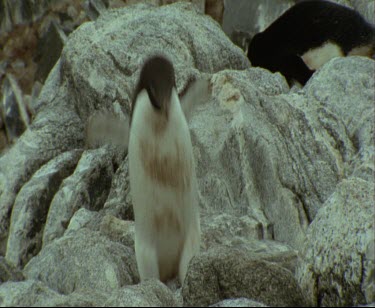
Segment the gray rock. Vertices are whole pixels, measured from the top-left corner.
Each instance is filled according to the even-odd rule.
[[[65,232],[66,234],[70,232],[75,232],[81,229],[86,227],[91,221],[95,220],[96,212],[88,210],[89,209],[84,208],[80,208],[79,210],[75,212],[72,218],[70,219],[69,224],[66,231]]]
[[[10,281],[19,281],[24,280],[24,277],[21,271],[16,268],[8,263],[4,257],[0,257],[0,285],[5,282]]]
[[[32,175],[46,163],[63,152],[71,150],[83,145],[83,127],[82,122],[71,108],[67,108],[67,104],[71,101],[65,86],[59,87],[60,83],[60,75],[59,64],[50,76],[51,83],[44,88],[40,96],[40,102],[37,107],[37,110],[43,109],[43,111],[38,113],[30,126],[12,147],[0,157],[0,255],[5,255],[5,248],[9,230],[10,218],[13,206],[18,193],[26,182],[30,179]],[[48,108],[41,108],[48,104]]]
[[[0,32],[6,32],[11,31],[14,27],[18,25],[23,25],[35,21],[41,17],[45,12],[48,8],[49,4],[56,1],[40,0],[30,0],[20,1],[4,0],[0,0]]]
[[[85,0],[84,2],[84,6],[86,13],[91,20],[96,20],[99,16],[100,15],[105,12],[107,8],[106,7],[105,3],[101,0]]]
[[[209,306],[212,307],[269,307],[261,303],[245,298],[239,298],[237,299],[231,299],[222,301],[216,304]]]
[[[32,306],[46,298],[51,298],[60,297],[61,295],[45,286],[40,282],[33,280],[29,280],[21,282],[10,282],[0,285],[0,307],[23,306]]]
[[[12,28],[12,24],[11,17],[9,9],[9,2],[11,2],[7,0],[3,0],[1,1],[0,2],[0,26],[1,32],[6,32],[11,30]]]
[[[203,216],[201,221],[202,237],[202,242],[203,252],[217,246],[224,246],[230,248],[235,248],[243,250],[256,258],[276,263],[294,273],[297,265],[297,251],[293,250],[290,246],[271,240],[264,240],[260,241],[263,237],[259,232],[262,226],[258,223],[254,224],[254,221],[247,216],[238,217],[227,214],[218,214],[211,216]]]
[[[291,272],[273,263],[259,259],[257,259],[241,250],[235,249],[213,249],[194,257],[190,263],[187,275],[184,282],[182,291],[184,302],[184,306],[205,306],[214,304],[226,299],[246,297],[271,306],[305,306],[307,303],[300,288]]]
[[[105,213],[113,216],[123,220],[134,220],[134,214],[130,190],[129,176],[128,161],[127,156],[120,165],[115,174],[112,180],[112,185],[107,199],[103,209]]]
[[[249,221],[253,220],[251,235],[256,238],[273,239],[287,243],[298,250],[305,241],[305,233],[308,226],[341,179],[361,173],[364,179],[370,179],[373,169],[374,146],[370,137],[373,131],[373,95],[372,60],[360,57],[334,59],[322,68],[310,81],[306,88],[295,93],[289,93],[284,80],[277,74],[271,75],[263,69],[253,68],[242,72],[224,71],[214,75],[212,79],[213,89],[213,102],[200,106],[193,116],[190,124],[194,149],[196,155],[198,180],[201,194],[200,198],[203,215],[216,215],[223,212]],[[358,77],[352,74],[353,70],[358,71]],[[353,138],[352,133],[358,134],[358,138]],[[259,225],[258,233],[256,221]]]
[[[28,126],[30,121],[23,98],[22,93],[15,78],[11,75],[7,75],[2,85],[2,99],[0,108],[2,109],[4,124],[9,142],[14,142],[17,138],[21,136]]]
[[[371,0],[370,1],[366,0],[333,0],[333,2],[347,6],[353,8],[363,15],[368,21],[374,23],[375,21],[375,2]]]
[[[99,100],[102,108],[110,110],[116,100],[128,110],[132,91],[140,65],[146,55],[158,52],[166,53],[175,65],[176,80],[179,93],[184,88],[192,74],[197,74],[196,70],[211,73],[226,68],[244,69],[249,66],[249,62],[240,49],[232,45],[216,23],[202,14],[197,13],[195,6],[188,3],[177,3],[172,5],[157,7],[146,5],[137,5],[119,9],[102,15],[95,23],[86,23],[70,37],[62,55],[62,61],[69,80],[76,84],[80,84],[79,88],[73,88],[82,100],[75,106],[81,118],[86,118],[98,105]],[[102,47],[89,54],[80,52],[82,44],[88,48],[92,45]],[[112,75],[110,79],[102,78],[108,74]],[[96,37],[95,41],[91,40],[94,32]],[[163,32],[163,39],[158,38]],[[160,20],[166,21],[160,24]]]
[[[124,245],[134,249],[134,236],[135,232],[134,227],[134,221],[124,221],[115,217],[111,215],[107,215],[103,217],[100,226],[100,232],[105,235],[113,241],[122,243]]]
[[[225,8],[223,18],[223,30],[237,45],[246,50],[248,42],[245,40],[249,39],[257,33],[264,30],[284,12],[294,4],[295,0],[285,0],[281,1],[277,0],[254,0],[250,1],[244,0],[224,0],[224,6]]]
[[[314,76],[312,81],[307,84],[305,88],[306,94],[309,104],[317,106],[320,110],[315,109],[314,113],[318,113],[319,120],[324,127],[332,126],[332,119],[339,119],[339,126],[345,125],[346,135],[339,136],[337,130],[330,129],[332,136],[330,142],[334,141],[334,145],[342,158],[344,170],[340,171],[340,173],[344,172],[346,178],[353,176],[359,177],[373,182],[373,175],[375,168],[373,162],[375,158],[375,146],[373,141],[373,137],[375,132],[375,125],[373,120],[375,116],[373,90],[375,86],[375,80],[372,78],[374,69],[374,61],[363,57],[349,57],[344,59],[336,58],[324,65]],[[326,115],[324,120],[322,116],[323,111]],[[354,78],[353,71],[357,72]]]
[[[70,220],[76,211],[83,207],[89,210],[98,211],[102,208],[107,198],[111,184],[113,173],[112,157],[108,148],[104,147],[98,149],[85,151],[79,161],[73,174],[64,180],[54,197],[51,203],[46,222],[43,235],[43,247],[55,239],[61,237],[68,226]]]
[[[36,279],[41,281],[54,290],[64,294],[69,294],[75,291],[80,292],[89,291],[106,292],[110,292],[123,286],[136,283],[139,281],[135,257],[133,250],[122,245],[111,241],[106,237],[97,232],[91,231],[84,228],[74,233],[72,232],[46,246],[39,255],[30,260],[24,270],[25,276],[29,279]]]
[[[16,306],[27,307],[61,307],[65,306],[72,307],[88,307],[95,306],[105,301],[105,299],[97,294],[87,294],[73,293],[68,296],[60,294],[57,292],[48,288],[44,284],[39,281],[33,280],[28,280],[16,283],[14,282],[10,282],[0,285],[0,307],[12,307]]]
[[[23,186],[16,199],[13,209],[9,234],[6,257],[7,261],[14,265],[23,267],[28,261],[40,251],[42,244],[42,237],[47,215],[52,198],[58,190],[61,183],[64,179],[72,173],[81,154],[80,150],[74,150],[69,152],[64,153],[52,160],[35,173],[28,183]]]
[[[262,231],[262,227],[260,223],[248,216],[237,217],[237,216],[224,213],[210,216],[203,216],[201,222],[203,248],[206,250],[218,244],[231,246],[235,242],[240,242],[245,239],[250,240],[258,239],[257,240],[263,239]]]
[[[39,38],[34,60],[37,64],[37,70],[35,74],[35,80],[44,83],[48,76],[48,75],[60,57],[62,50],[67,39],[65,34],[60,27],[58,23],[51,21],[49,26],[45,33]]]
[[[125,287],[118,290],[114,292],[104,304],[105,307],[174,307],[178,306],[177,302],[171,290],[165,285],[159,281],[154,279],[152,280],[148,280],[137,285]]]
[[[374,301],[374,291],[375,287],[374,276],[374,212],[373,208],[374,184],[358,178],[351,178],[341,182],[332,195],[326,202],[310,226],[300,265],[297,270],[297,277],[310,299],[315,305],[324,306],[347,306],[370,303]]]

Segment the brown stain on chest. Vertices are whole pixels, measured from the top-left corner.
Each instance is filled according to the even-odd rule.
[[[174,142],[173,152],[171,153],[160,154],[160,151],[157,145],[156,146],[144,141],[140,141],[140,155],[144,170],[149,177],[163,186],[168,187],[182,191],[186,191],[190,189],[191,185],[192,171],[193,166],[192,162],[192,158],[187,156],[184,152],[184,147],[177,141]]]

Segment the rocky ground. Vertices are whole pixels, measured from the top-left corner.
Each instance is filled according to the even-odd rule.
[[[349,306],[368,305],[375,302],[374,261],[374,115],[375,61],[363,57],[336,58],[324,65],[303,88],[289,88],[283,76],[258,68],[252,68],[243,51],[232,43],[213,19],[203,14],[201,9],[186,2],[159,7],[153,4],[142,4],[102,11],[66,36],[56,64],[34,92],[29,94],[15,74],[9,74],[7,65],[2,95],[18,103],[18,116],[24,123],[23,130],[15,130],[13,143],[0,155],[0,306],[216,306]],[[191,261],[186,279],[181,287],[173,283],[167,286],[155,280],[139,283],[134,251],[134,227],[126,154],[113,147],[87,148],[85,130],[88,119],[96,112],[106,110],[125,116],[129,113],[130,100],[142,60],[148,55],[158,51],[166,53],[174,62],[178,92],[182,91],[192,77],[210,78],[212,97],[195,109],[189,121],[196,160],[201,213],[202,239],[201,253]],[[85,14],[96,12],[92,6]],[[30,105],[23,103],[28,94]],[[37,86],[33,76],[31,89]],[[0,121],[0,130],[8,124]]]

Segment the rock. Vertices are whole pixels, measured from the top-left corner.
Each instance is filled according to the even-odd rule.
[[[61,11],[71,3],[74,5],[74,0],[55,1],[41,0],[26,0],[21,2],[9,0],[0,0],[0,32],[7,32],[11,31],[18,26],[22,25],[26,25],[38,22],[41,18],[45,18],[47,14],[57,10]]]
[[[262,228],[261,224],[252,219],[248,216],[237,216],[226,214],[218,214],[210,216],[203,216],[201,220],[202,238],[202,247],[204,252],[218,245],[230,248],[234,248],[243,250],[259,259],[275,262],[279,265],[289,270],[294,274],[297,264],[297,251],[293,250],[290,246],[271,240],[263,240]]]
[[[130,191],[129,172],[128,165],[128,158],[126,157],[123,161],[118,169],[117,169],[112,181],[112,185],[106,202],[103,209],[106,213],[123,220],[134,220],[134,214],[131,196]]]
[[[246,252],[235,249],[212,249],[193,258],[191,262],[184,282],[182,291],[184,302],[184,306],[205,306],[214,304],[226,299],[246,297],[270,306],[305,306],[307,303],[303,295],[301,290],[291,272],[273,263],[251,257]]]
[[[333,0],[333,2],[353,8],[356,10],[366,18],[369,22],[374,23],[375,19],[375,4],[373,1],[361,0]]]
[[[56,22],[52,21],[49,26],[46,32],[39,39],[34,60],[38,66],[35,76],[35,81],[40,81],[38,82],[44,83],[50,72],[60,57],[62,50],[67,39],[65,34],[60,27]]]
[[[1,307],[20,306],[30,306],[35,305],[39,301],[48,298],[53,298],[62,296],[56,292],[46,287],[40,282],[33,280],[29,280],[21,282],[10,282],[0,285],[0,303]]]
[[[340,119],[339,125],[344,125],[346,130],[346,136],[334,136],[338,132],[332,131],[332,137],[336,140],[334,144],[343,159],[345,177],[356,176],[373,182],[373,176],[375,169],[373,162],[375,158],[375,146],[373,140],[375,129],[374,121],[375,113],[373,102],[373,92],[372,90],[375,86],[375,79],[369,76],[373,76],[374,63],[372,60],[362,57],[349,57],[347,58],[337,58],[330,61],[325,65],[314,75],[313,80],[306,85],[305,90],[308,101],[315,103],[313,105],[323,108],[325,114],[327,115],[325,121],[319,114],[319,119],[325,127],[331,125],[331,119]],[[359,73],[353,79],[353,69]],[[352,103],[356,100],[356,104]]]
[[[40,282],[35,280],[28,280],[18,283],[10,282],[0,285],[0,306],[5,307],[18,306],[29,307],[33,306],[38,307],[58,307],[62,306],[75,307],[87,307],[96,306],[102,302],[104,302],[104,299],[96,294],[87,294],[73,293],[68,296],[60,294],[50,289]]]
[[[235,1],[225,1],[225,7],[222,26],[225,33],[236,43],[241,43],[242,45],[237,44],[245,50],[248,43],[247,40],[259,32],[263,31],[285,11],[294,4],[295,0],[286,0],[282,1],[276,0],[253,0],[251,1],[241,0]]]
[[[43,234],[43,246],[62,236],[75,212],[82,208],[94,211],[98,211],[103,207],[108,195],[111,184],[111,181],[114,171],[113,171],[112,156],[107,148],[100,148],[98,149],[85,151],[79,161],[73,174],[64,180],[55,195],[51,203]]]
[[[9,10],[9,1],[5,0],[1,0],[3,1],[0,1],[0,27],[1,31],[0,32],[7,32],[11,30],[12,29],[12,25],[11,16]]]
[[[13,76],[7,75],[3,83],[2,91],[3,95],[1,105],[4,122],[7,134],[7,138],[10,142],[14,142],[25,130],[29,124],[29,117],[25,105],[23,101],[22,93],[16,81]]]
[[[24,280],[24,277],[21,271],[20,271],[8,263],[5,258],[1,257],[0,258],[0,285],[8,281],[19,281]],[[0,301],[0,306],[1,304],[1,299]]]
[[[172,5],[157,7],[153,7],[149,5],[135,5],[109,12],[103,15],[95,23],[87,23],[71,36],[62,54],[62,61],[69,80],[75,84],[79,83],[80,103],[76,105],[78,114],[85,119],[97,108],[97,101],[101,101],[101,108],[111,110],[114,101],[118,101],[125,109],[129,110],[132,91],[137,75],[140,63],[146,55],[161,51],[169,56],[175,65],[177,85],[179,93],[184,88],[192,74],[197,74],[196,70],[203,72],[214,72],[226,68],[245,69],[250,63],[238,48],[228,43],[228,39],[220,30],[217,24],[203,15],[197,13],[195,6],[187,3],[177,3]],[[84,54],[79,50],[83,44],[87,48],[92,45],[98,46],[98,41],[102,47],[91,54]],[[103,77],[107,74],[111,75],[111,82]],[[158,39],[159,32],[163,32],[163,40]],[[92,33],[95,33],[96,41],[92,41]],[[131,44],[134,48],[128,49],[126,44]],[[116,25],[116,29],[110,28],[110,24]],[[160,18],[166,21],[160,24]],[[95,64],[88,67],[87,63]],[[123,50],[129,50],[125,55]],[[110,68],[111,73],[105,71]],[[190,33],[197,34],[192,37]],[[117,45],[122,40],[121,46]],[[176,26],[170,27],[171,23]],[[107,27],[111,32],[107,32]]]
[[[85,10],[87,15],[88,15],[91,20],[96,20],[99,16],[100,15],[105,12],[107,8],[105,4],[102,0],[85,0],[84,5]]]
[[[201,193],[201,206],[205,215],[216,215],[223,212],[239,217],[249,217],[259,224],[259,234],[265,239],[274,239],[287,243],[298,250],[305,241],[305,233],[308,226],[324,203],[334,191],[337,184],[356,170],[361,171],[356,166],[366,167],[363,178],[370,178],[374,148],[370,136],[373,131],[371,119],[374,111],[373,100],[371,94],[374,87],[372,75],[372,60],[360,57],[334,59],[313,76],[306,88],[296,93],[289,93],[283,79],[278,74],[270,75],[267,71],[255,68],[240,72],[224,71],[214,75],[212,79],[213,93],[213,103],[201,105],[193,116],[190,124],[193,143],[197,164],[197,175]],[[347,109],[351,110],[353,101],[357,101],[356,110],[352,111],[354,121],[350,123]],[[361,127],[359,138],[352,138],[350,131],[356,132]],[[358,77],[350,76],[350,68],[360,72]],[[357,147],[352,144],[355,139],[360,140]],[[336,80],[330,80],[330,71]],[[341,82],[349,87],[340,86]]]
[[[206,0],[160,0],[160,5],[167,5],[178,2],[178,1],[182,1],[189,2],[195,5],[196,7],[201,13],[205,13],[205,4]]]
[[[76,151],[66,152],[52,160],[35,173],[31,179],[22,188],[15,201],[12,214],[6,256],[7,261],[14,265],[23,267],[28,261],[40,251],[42,244],[42,236],[52,198],[58,190],[62,181],[72,173],[81,154],[81,151],[75,150]]]
[[[158,280],[152,279],[153,280],[148,280],[137,285],[125,287],[118,290],[114,292],[104,304],[105,307],[174,307],[178,306],[177,302],[171,290],[165,285]]]
[[[95,232],[84,228],[74,233],[70,233],[46,246],[39,255],[30,260],[24,270],[25,276],[29,279],[36,279],[41,281],[55,291],[65,294],[69,294],[75,291],[80,292],[88,291],[103,292],[111,292],[123,286],[133,284],[139,281],[135,257],[133,250],[118,243],[112,242],[106,237],[102,236],[99,232]]]
[[[0,255],[5,255],[5,248],[8,235],[11,212],[17,195],[23,186],[40,167],[47,163],[53,158],[66,151],[77,148],[83,145],[83,127],[82,122],[77,116],[74,111],[66,107],[70,100],[66,98],[67,90],[63,87],[59,88],[55,86],[60,84],[60,74],[59,65],[50,76],[51,80],[51,84],[43,89],[39,99],[40,101],[37,107],[37,112],[44,104],[48,104],[48,108],[44,108],[43,112],[39,112],[30,126],[12,147],[5,154],[0,157]]]
[[[238,216],[230,215],[225,213],[223,214],[219,214],[207,217],[202,217],[201,223],[202,235],[202,241],[205,249],[207,249],[218,244],[231,246],[233,242],[241,242],[241,240],[246,239],[250,241],[256,239],[258,240],[263,239],[262,231],[262,227],[260,223],[248,216],[236,217]]]
[[[209,306],[212,307],[269,307],[261,303],[245,298],[239,298],[237,299],[231,299],[222,301],[216,304]]]
[[[113,241],[115,242],[119,242],[128,247],[134,249],[134,221],[124,221],[110,215],[106,215],[101,222],[100,228],[100,232],[105,235]]]
[[[308,229],[307,239],[304,248],[300,265],[297,270],[297,278],[313,303],[320,306],[354,306],[374,302],[375,296],[374,291],[375,287],[374,276],[374,233],[373,229],[374,217],[373,203],[374,189],[373,183],[357,178],[350,178],[341,182],[332,195],[326,202]]]
[[[67,234],[70,232],[75,232],[87,226],[91,221],[95,219],[95,214],[96,212],[88,210],[89,209],[84,208],[80,208],[79,210],[75,212],[73,216],[70,220],[69,224],[65,233]]]

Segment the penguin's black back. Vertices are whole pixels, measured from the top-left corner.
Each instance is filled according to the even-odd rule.
[[[298,71],[301,76],[299,81],[304,84],[312,73],[305,65],[303,72],[300,71],[304,65],[302,59],[297,59],[310,49],[317,48],[328,42],[337,44],[345,56],[356,47],[367,45],[375,49],[375,27],[366,21],[359,13],[352,9],[332,2],[321,0],[305,0],[297,3],[283,14],[264,31],[255,35],[252,40],[249,47],[248,56],[253,66],[259,66],[267,68],[274,72],[279,71],[283,72],[279,66],[288,66],[288,60],[295,64],[292,70]],[[294,76],[286,76],[288,79]],[[285,63],[281,63],[283,58]]]
[[[332,2],[320,0],[306,0],[296,4],[275,21],[266,31],[266,35],[272,37],[276,44],[280,46],[285,44],[291,47],[296,45],[295,52],[302,53],[307,51],[308,49],[320,46],[329,40],[339,44],[346,54],[354,48],[368,42],[374,38],[374,27],[370,24],[356,11],[352,9]]]

